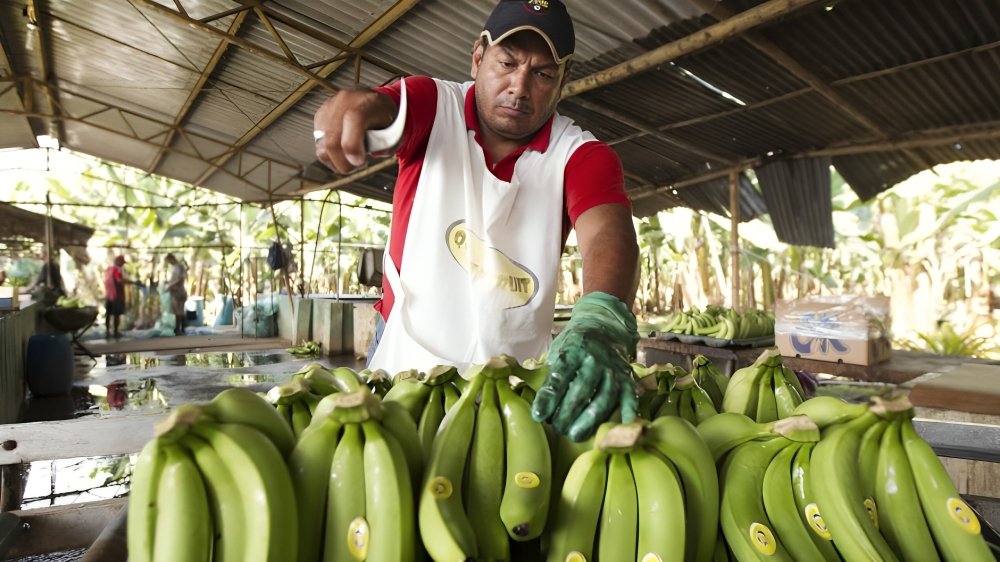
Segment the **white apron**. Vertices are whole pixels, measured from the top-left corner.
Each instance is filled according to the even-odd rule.
[[[556,113],[549,145],[544,153],[528,149],[517,160],[511,182],[500,181],[488,171],[483,152],[465,123],[464,97],[472,82],[460,84],[435,80],[438,89],[437,114],[430,136],[407,230],[402,262],[398,269],[389,252],[384,253],[384,273],[395,297],[382,338],[368,367],[394,373],[408,369],[426,370],[438,364],[456,365],[460,371],[500,354],[508,354],[522,361],[542,355],[550,344],[562,242],[564,168],[574,149],[595,138]]]

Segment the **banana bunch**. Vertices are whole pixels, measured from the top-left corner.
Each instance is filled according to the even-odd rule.
[[[321,350],[321,345],[319,342],[311,341],[306,341],[298,345],[286,349],[287,352],[293,355],[302,356],[318,356]]]
[[[646,419],[653,419],[656,413],[668,399],[671,391],[677,378],[682,377],[688,374],[684,368],[669,363],[663,364],[655,364],[647,366],[633,362],[631,365],[633,373],[639,392],[639,414]]]
[[[693,307],[686,310],[674,311],[667,315],[662,322],[657,324],[657,331],[680,334],[704,336],[727,340],[739,340],[774,335],[774,316],[772,311],[752,309],[742,313],[734,309],[715,306],[708,306],[703,310]]]
[[[298,557],[287,556],[282,560],[308,562],[320,560],[390,562],[415,561],[419,551],[414,503],[415,483],[421,479],[422,456],[418,443],[416,426],[403,407],[395,403],[383,403],[365,387],[352,392],[329,394],[316,407],[312,421],[299,438],[288,460],[298,522]]]
[[[272,406],[253,392],[243,389],[229,389],[220,393],[208,403],[180,405],[156,429],[157,436],[146,444],[137,458],[132,478],[127,519],[127,542],[130,561],[241,561],[276,562],[296,559],[298,544],[298,517],[292,480],[285,458],[294,442],[292,431]]]
[[[55,306],[63,308],[81,308],[86,306],[80,299],[76,297],[72,297],[60,296],[56,301]]]
[[[420,534],[430,557],[436,561],[511,560],[511,540],[521,542],[539,537],[546,525],[550,504],[552,481],[552,462],[547,435],[543,426],[532,419],[529,403],[514,391],[509,381],[515,369],[513,358],[500,356],[472,367],[462,377],[468,381],[457,400],[447,411],[433,440],[420,493],[418,514]]]
[[[802,487],[814,503],[806,503],[806,511],[823,523],[812,528],[833,544],[842,559],[988,561],[994,559],[982,535],[979,519],[961,497],[934,451],[916,432],[912,424],[913,408],[905,396],[887,400],[875,396],[866,404],[850,404],[834,398],[811,404],[817,397],[802,404],[802,410],[828,423],[821,440],[804,459]]]
[[[592,447],[577,457],[564,480],[547,534],[548,561],[587,560],[684,560],[706,562],[712,560],[717,546],[719,487],[711,452],[692,425],[679,417],[662,417],[651,422],[643,421],[625,425],[605,423],[595,436]]]
[[[775,347],[762,353],[752,365],[737,370],[731,376],[722,401],[722,411],[742,413],[759,422],[771,421],[793,415],[796,407],[805,400],[804,391],[793,370],[782,365],[781,356]]]
[[[796,423],[797,441],[783,435],[766,435],[741,442],[726,453],[719,471],[721,494],[719,513],[720,526],[728,548],[734,558],[741,561],[764,560],[786,561],[801,560],[837,560],[826,556],[816,545],[807,527],[806,519],[796,506],[794,494],[792,461],[801,449],[811,446],[821,438],[818,427],[805,416],[782,420],[777,423]]]
[[[382,399],[393,386],[393,378],[385,371],[381,369],[377,369],[373,371],[369,369],[363,369],[358,375],[373,393]]]
[[[271,387],[264,396],[274,407],[292,429],[295,437],[298,438],[310,423],[315,410],[320,400],[325,396],[335,393],[346,393],[355,391],[365,386],[365,380],[362,375],[346,367],[338,367],[331,370],[318,363],[311,363],[293,374],[289,382]]]
[[[330,369],[319,363],[310,363],[292,375],[292,379],[303,378],[309,383],[311,391],[319,395],[325,396],[336,392],[347,393],[356,391],[366,385],[366,380],[362,375],[347,367],[337,367]]]
[[[397,373],[393,378],[394,382],[383,398],[383,402],[395,402],[406,410],[417,425],[420,446],[426,459],[429,455],[434,438],[444,417],[458,401],[461,394],[460,386],[466,384],[454,366],[439,365],[423,373],[414,370]]]
[[[696,426],[709,418],[718,414],[713,402],[708,393],[698,385],[694,377],[690,375],[685,375],[676,379],[666,398],[653,413],[653,419],[665,416],[678,416]],[[665,395],[659,394],[657,398]]]
[[[721,373],[706,356],[698,354],[692,360],[692,367],[689,374],[695,378],[695,382],[709,394],[717,411],[721,411],[723,397],[729,382],[729,377]]]
[[[293,431],[296,438],[300,437],[302,433],[310,423],[314,412],[323,395],[313,392],[311,380],[304,377],[293,377],[289,382],[275,386],[268,390],[265,397],[275,408]]]

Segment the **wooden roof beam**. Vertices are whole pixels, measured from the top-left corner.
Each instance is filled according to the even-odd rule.
[[[991,140],[1000,138],[1000,120],[971,127],[948,127],[908,134],[898,139],[887,141],[848,143],[782,156],[786,158],[797,159],[827,156],[832,157],[939,146],[947,146],[981,140]],[[710,180],[727,176],[732,171],[741,171],[753,168],[765,163],[766,158],[754,156],[730,167],[688,177],[660,187],[629,196],[633,199],[639,199],[660,193],[668,193]]]
[[[620,81],[650,70],[657,66],[733,38],[753,28],[790,14],[815,3],[819,0],[768,0],[768,1],[680,39],[671,42],[631,59],[568,83],[562,89],[562,98],[574,96],[584,92]]]
[[[174,127],[167,134],[162,146],[157,152],[146,169],[154,173],[165,154],[165,147],[172,145],[176,132],[176,128],[182,126],[186,121],[203,88],[214,72],[229,45],[229,41],[221,40],[193,86],[173,121]],[[248,9],[244,9],[238,13],[230,25],[227,33],[234,36],[246,20]]]
[[[58,117],[59,111],[58,95],[54,88],[54,77],[52,72],[51,55],[51,46],[48,40],[48,31],[39,4],[39,0],[28,0],[26,7],[29,33],[33,35],[36,45],[34,51],[36,52],[43,85],[51,114]],[[61,144],[66,137],[61,121],[57,118],[49,123],[49,134],[55,138]]]
[[[288,96],[272,109],[232,145],[234,149],[244,146],[255,138],[268,127],[312,91],[314,85],[308,81],[301,84]],[[352,40],[349,45],[352,49],[360,49],[366,45],[405,14],[417,4],[418,0],[400,0],[378,17]],[[224,165],[232,156],[232,151],[219,157],[212,162],[212,166],[196,179],[195,185],[199,185],[208,179],[214,171]],[[343,65],[346,59],[342,59],[331,62],[314,73],[324,78],[331,74]]]
[[[748,31],[740,38],[764,54],[797,78],[807,84],[830,102],[833,106],[876,135],[877,139],[884,140],[891,136],[884,128],[839,94],[824,80],[801,64],[780,47],[762,35],[754,31]],[[724,7],[715,0],[688,0],[719,21],[724,21],[735,16],[734,12]],[[930,167],[930,163],[913,151],[903,151],[910,160],[922,166]]]

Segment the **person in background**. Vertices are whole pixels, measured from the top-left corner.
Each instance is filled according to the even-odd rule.
[[[167,283],[166,288],[171,298],[171,312],[175,317],[176,321],[175,326],[175,335],[184,335],[185,304],[187,297],[185,286],[186,274],[185,268],[172,253],[168,253],[165,257],[165,262],[172,267]]]
[[[43,250],[42,257],[42,266],[36,280],[25,288],[24,293],[32,293],[41,288],[46,288],[45,295],[40,300],[47,301],[51,300],[51,304],[55,302],[59,296],[65,295],[65,291],[58,262],[58,260],[50,257],[47,251]]]
[[[575,47],[574,23],[560,0],[500,0],[472,46],[470,82],[458,83],[422,76],[408,77],[385,87],[343,89],[319,107],[313,119],[317,159],[338,173],[349,173],[366,163],[366,136],[371,130],[384,129],[399,118],[405,122],[401,136],[395,139],[399,170],[393,194],[393,213],[383,279],[384,296],[377,307],[385,324],[369,366],[393,372],[411,368],[426,369],[440,363],[463,367],[506,353],[522,361],[546,354],[550,373],[532,405],[533,417],[580,442],[619,409],[623,423],[637,416],[637,393],[630,366],[639,338],[635,318],[630,309],[638,284],[638,245],[621,163],[615,151],[556,110]],[[569,232],[574,229],[583,263],[583,295],[575,305],[571,319],[553,341],[552,336],[560,260]],[[408,102],[405,115],[399,115],[405,90]]]
[[[120,338],[120,320],[125,311],[125,297],[124,284],[134,282],[126,279],[124,270],[125,258],[122,254],[114,258],[113,264],[107,267],[104,273],[105,303],[106,314],[105,319],[107,337]]]

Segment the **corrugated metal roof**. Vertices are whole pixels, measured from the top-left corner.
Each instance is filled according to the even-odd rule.
[[[828,157],[864,199],[925,168],[962,158],[1000,158],[1000,0],[843,0],[833,3],[804,0],[621,0],[614,2],[565,0],[575,20],[578,46],[570,79],[598,78],[609,68],[671,49],[653,68],[605,83],[564,101],[560,110],[613,146],[622,158],[635,213],[641,216],[677,205],[714,206],[719,177],[783,158]],[[0,3],[0,147],[33,146],[33,135],[55,131],[64,146],[254,201],[266,201],[321,187],[340,179],[315,164],[311,132],[313,114],[331,92],[356,84],[383,84],[402,74],[423,74],[459,81],[469,76],[469,49],[495,0],[273,0],[261,4],[226,0],[21,0]],[[346,184],[344,189],[384,200],[390,199],[394,165]],[[734,31],[747,13],[763,14],[749,26]]]

